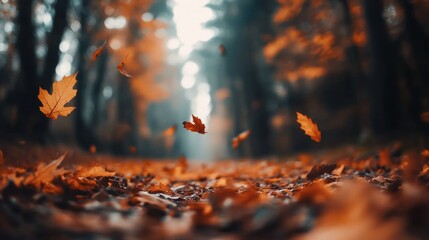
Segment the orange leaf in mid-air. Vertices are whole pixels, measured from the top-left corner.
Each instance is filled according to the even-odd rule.
[[[208,132],[205,132],[205,126],[202,122],[201,119],[193,115],[192,116],[193,123],[184,121],[183,124],[184,128],[188,130],[193,132],[197,132],[201,134],[204,134]]]
[[[73,86],[77,83],[76,79],[77,73],[68,77],[64,76],[62,80],[54,82],[53,85],[52,95],[48,93],[48,91],[43,89],[39,86],[39,93],[38,97],[41,102],[44,106],[39,107],[40,111],[45,114],[46,117],[53,119],[57,119],[59,115],[64,116],[68,116],[76,107],[65,107],[64,105],[70,101],[76,96],[77,90],[73,89]]]
[[[235,137],[233,138],[232,142],[232,146],[235,150],[240,144],[240,143],[249,137],[251,133],[251,130],[246,130]]]
[[[314,123],[311,119],[304,115],[298,112],[297,113],[297,122],[301,125],[301,129],[305,132],[305,134],[311,137],[314,141],[319,142],[321,141],[321,133],[318,128],[317,124]]]
[[[125,59],[127,58],[128,54],[127,54],[122,62],[118,64],[117,68],[120,73],[124,76],[130,78],[133,76],[131,75],[126,71],[125,66]]]
[[[94,61],[98,58],[98,56],[102,53],[105,48],[107,44],[107,42],[106,40],[103,44],[94,51],[91,57],[91,60]]]
[[[222,44],[220,44],[219,47],[219,52],[221,56],[225,56],[226,54],[226,49],[224,45]]]
[[[174,125],[168,128],[163,131],[163,136],[167,137],[172,136],[174,135],[177,129],[177,125]]]

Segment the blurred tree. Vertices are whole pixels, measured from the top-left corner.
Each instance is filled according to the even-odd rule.
[[[262,52],[263,44],[260,37],[269,31],[269,19],[265,17],[270,14],[272,10],[272,5],[270,1],[259,1],[255,2],[247,1],[226,2],[226,9],[227,13],[224,20],[223,20],[228,32],[223,42],[228,52],[225,56],[225,64],[229,83],[226,84],[230,88],[231,94],[230,102],[232,110],[234,126],[233,131],[235,135],[247,129],[252,129],[252,136],[247,142],[243,143],[245,151],[252,156],[260,156],[267,155],[270,151],[270,135],[271,133],[269,123],[270,116],[269,105],[272,84],[267,75],[265,75],[261,62],[263,58],[260,54]]]
[[[54,10],[55,14],[53,19],[52,28],[47,37],[47,52],[44,61],[44,65],[42,69],[42,74],[38,74],[38,61],[35,50],[36,43],[35,32],[35,27],[33,23],[34,0],[17,0],[17,6],[18,14],[17,18],[18,28],[18,32],[16,45],[17,47],[21,65],[21,84],[18,90],[20,97],[18,105],[18,113],[16,125],[17,129],[25,134],[30,134],[37,138],[43,138],[47,134],[49,121],[38,110],[39,102],[37,98],[38,89],[39,85],[45,89],[51,90],[53,80],[54,82],[55,69],[59,60],[59,46],[65,29],[67,25],[67,10],[69,6],[69,0],[56,1],[54,5]]]

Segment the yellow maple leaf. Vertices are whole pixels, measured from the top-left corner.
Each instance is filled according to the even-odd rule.
[[[39,86],[39,93],[38,97],[41,102],[44,106],[39,107],[40,111],[47,117],[56,120],[60,114],[62,116],[67,116],[76,108],[63,106],[73,99],[77,95],[77,90],[73,89],[73,88],[77,81],[76,80],[77,73],[74,74],[68,77],[64,76],[60,81],[53,82],[53,89],[52,94],[49,94],[48,91],[43,89]]]
[[[298,112],[297,113],[297,122],[301,125],[301,129],[304,130],[305,134],[311,137],[314,141],[319,142],[321,141],[321,133],[318,128],[317,124],[314,123],[311,119],[304,115]]]

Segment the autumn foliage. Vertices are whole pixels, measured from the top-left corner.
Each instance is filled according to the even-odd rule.
[[[314,141],[319,142],[321,141],[321,133],[318,128],[317,124],[314,123],[311,119],[304,115],[298,112],[297,113],[297,121],[300,125],[302,130],[304,131],[306,135],[310,136]]]
[[[76,73],[68,77],[65,77],[61,80],[53,83],[53,87],[52,94],[49,94],[48,91],[41,88],[39,88],[39,93],[38,97],[42,104],[44,105],[40,107],[40,110],[45,116],[54,120],[58,118],[58,116],[68,116],[76,107],[68,107],[64,106],[69,102],[76,96],[77,90],[73,89],[73,86],[77,83],[76,79],[77,73]]]
[[[205,130],[205,124],[202,123],[201,119],[193,115],[192,116],[192,121],[194,122],[190,122],[184,121],[183,123],[183,127],[188,130],[194,132],[196,132],[202,134],[208,133]]]

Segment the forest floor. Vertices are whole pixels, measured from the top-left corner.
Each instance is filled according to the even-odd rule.
[[[377,149],[360,149],[351,147],[315,154],[299,154],[288,159],[272,160],[233,160],[205,163],[188,161],[184,158],[170,161],[142,160],[90,154],[60,146],[51,147],[31,146],[24,142],[13,145],[2,142],[0,148],[3,152],[1,159],[0,198],[0,239],[265,239],[426,239],[429,232],[429,151],[407,150],[398,143]]]

